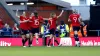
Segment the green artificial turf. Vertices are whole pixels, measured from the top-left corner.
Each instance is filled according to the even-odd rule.
[[[27,47],[26,48],[22,47],[0,47],[0,56],[100,56],[100,47],[49,47],[51,48],[45,47],[29,47],[31,48]]]

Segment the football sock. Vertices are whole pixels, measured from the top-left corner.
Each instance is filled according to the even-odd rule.
[[[30,38],[28,38],[28,44],[30,48],[31,43]]]
[[[24,42],[25,42],[25,44],[28,39],[27,37]]]
[[[32,41],[34,40],[30,40],[30,44],[32,44]]]
[[[49,39],[48,46],[50,45],[51,39]]]
[[[58,44],[59,45],[58,41],[57,40],[53,40]]]
[[[38,37],[36,40],[38,41]]]
[[[78,43],[76,40],[75,42],[76,46]]]
[[[25,44],[25,42],[23,38],[22,41],[23,47]]]

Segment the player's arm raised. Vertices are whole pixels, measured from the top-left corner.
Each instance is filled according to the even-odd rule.
[[[59,13],[59,17],[58,15],[57,18],[61,17],[64,11],[63,9],[60,14]]]
[[[18,14],[18,8],[16,11],[16,15],[19,19],[20,17]]]
[[[47,18],[43,18],[43,20],[50,20]]]

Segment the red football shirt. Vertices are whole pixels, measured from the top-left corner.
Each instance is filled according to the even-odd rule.
[[[27,22],[27,27],[30,31],[31,27],[30,22]],[[27,20],[30,20],[30,17],[27,17]]]
[[[30,22],[31,20],[30,24],[32,28],[39,28],[41,20],[42,22],[43,20],[44,19],[40,16],[36,17],[34,16],[33,15],[31,19],[30,17]]]
[[[24,30],[28,30],[28,26],[27,22],[23,22],[25,23],[20,23],[20,28]],[[20,16],[20,21],[28,20],[28,18],[23,16]]]
[[[57,17],[53,18],[49,20],[50,28],[51,29],[56,29],[56,25]]]
[[[72,23],[72,26],[80,26],[80,21],[79,23],[80,15],[78,14],[71,14],[69,17]]]

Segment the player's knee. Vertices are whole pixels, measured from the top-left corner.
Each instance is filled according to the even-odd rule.
[[[30,38],[33,38],[33,34],[31,32],[30,34]]]
[[[77,34],[79,33],[76,31],[74,31],[75,36]]]
[[[54,38],[53,37],[52,33],[50,36],[50,39]]]
[[[22,35],[22,39],[25,39],[25,35]]]
[[[34,36],[32,35],[34,34],[30,33],[29,32],[30,36]]]
[[[36,34],[35,32],[35,36],[37,39],[39,34],[37,32]]]
[[[30,38],[30,34],[26,34],[26,37],[29,38]]]
[[[33,36],[30,36],[31,39],[33,39]]]
[[[51,35],[50,38],[51,39],[52,39]]]
[[[40,34],[36,33],[35,32],[35,36],[38,36]]]

